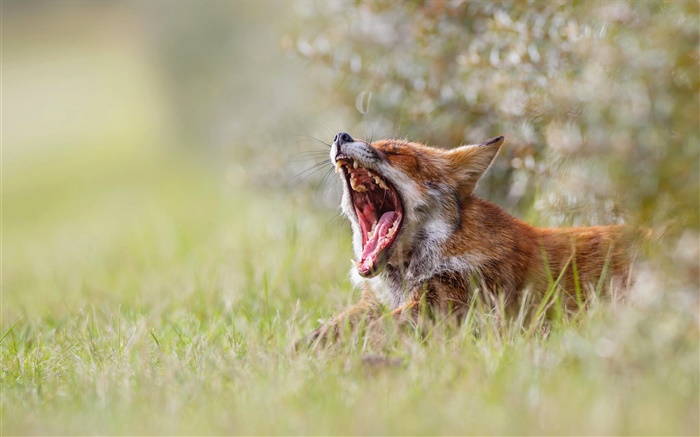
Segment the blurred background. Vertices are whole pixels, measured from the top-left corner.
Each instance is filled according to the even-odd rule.
[[[35,265],[48,254],[67,260],[65,251],[84,250],[111,233],[117,233],[158,213],[176,223],[195,213],[217,217],[216,204],[237,202],[244,212],[251,204],[277,215],[275,194],[310,209],[333,212],[339,195],[322,162],[335,132],[343,130],[363,139],[396,136],[448,148],[504,134],[508,143],[479,187],[479,193],[514,213],[543,226],[630,223],[654,229],[655,235],[667,236],[672,264],[686,266],[683,283],[698,286],[699,117],[698,2],[516,2],[499,5],[465,2],[352,3],[344,2],[43,2],[3,1],[3,182],[4,292],[14,294],[32,281],[32,269],[18,268],[22,260]]]
[[[352,3],[344,2],[75,2],[3,1],[3,265],[6,302],[14,305],[30,289],[43,258],[68,263],[91,251],[107,255],[122,233],[157,216],[176,226],[192,216],[218,223],[224,221],[222,205],[229,205],[243,216],[251,207],[273,216],[296,205],[299,216],[315,210],[332,218],[339,193],[323,162],[334,133],[342,130],[364,139],[396,136],[448,148],[504,134],[508,143],[479,188],[479,193],[520,216],[544,226],[625,223],[647,227],[666,239],[669,265],[681,266],[678,278],[683,287],[698,287],[699,86],[697,2],[584,2],[516,2],[499,5],[465,2]],[[100,256],[87,258],[99,265]]]
[[[355,298],[346,278],[350,253],[350,228],[338,215],[339,185],[325,161],[335,132],[345,131],[358,138],[398,137],[449,148],[505,134],[506,143],[477,192],[519,217],[540,226],[626,223],[649,231],[650,239],[638,262],[641,288],[675,309],[663,323],[681,328],[658,329],[659,321],[640,312],[640,335],[620,344],[639,345],[639,363],[658,362],[660,387],[675,387],[689,399],[666,407],[681,412],[688,423],[640,413],[628,422],[643,428],[600,428],[603,433],[697,430],[697,393],[687,381],[697,381],[697,331],[700,266],[700,20],[699,2],[557,1],[471,2],[463,1],[353,2],[335,1],[2,1],[2,297],[3,411],[16,420],[10,432],[135,432],[113,411],[133,412],[148,404],[162,420],[143,432],[176,432],[181,409],[194,392],[205,407],[219,380],[209,376],[213,367],[224,382],[233,368],[245,375],[247,363],[268,360],[271,346],[286,364],[289,343]],[[278,382],[271,378],[267,395],[257,395],[257,382],[276,372],[258,363],[259,375],[232,379],[243,395],[237,418],[245,422],[246,405],[261,405],[260,411],[276,411]],[[678,376],[663,360],[680,350],[689,351],[680,361],[689,379]],[[562,398],[561,424],[577,419]],[[690,345],[683,350],[665,336],[670,331]],[[45,426],[47,404],[60,427]],[[265,434],[267,418],[246,429]],[[318,388],[318,411],[325,414],[323,386]],[[593,392],[589,406],[606,409]],[[657,391],[642,400],[656,408]],[[520,417],[526,424],[534,415],[525,407]],[[510,417],[510,404],[505,403],[502,417]],[[288,387],[300,380],[293,372]]]
[[[260,214],[275,215],[276,195],[313,206],[314,183],[301,183],[310,161],[299,160],[302,151],[326,149],[307,137],[317,135],[326,141],[333,136],[319,125],[336,124],[343,112],[334,110],[302,61],[281,49],[281,40],[295,5],[288,2],[91,2],[11,1],[2,3],[3,175],[3,315],[44,314],[49,310],[73,312],[70,296],[105,305],[118,304],[134,296],[160,296],[143,284],[156,263],[166,264],[176,258],[184,265],[192,265],[191,246],[204,247],[221,234],[230,235],[232,257],[246,249],[245,240],[235,241],[256,207]],[[131,288],[108,285],[108,276],[139,278]],[[263,224],[252,235],[277,235]],[[277,226],[284,230],[287,223],[279,219]],[[253,249],[250,258],[265,251]],[[125,271],[124,260],[135,269]]]

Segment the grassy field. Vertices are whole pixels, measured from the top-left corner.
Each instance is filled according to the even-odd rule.
[[[346,278],[350,253],[349,230],[329,211],[313,207],[313,195],[230,189],[190,161],[161,159],[158,171],[131,163],[130,184],[114,184],[106,175],[97,195],[90,188],[79,192],[74,202],[91,207],[78,211],[69,204],[48,209],[50,223],[40,217],[28,222],[7,214],[3,245],[2,360],[2,434],[231,434],[377,434],[543,434],[698,434],[698,311],[686,294],[662,284],[651,266],[642,267],[633,300],[624,304],[598,304],[585,314],[555,323],[548,334],[526,332],[528,328],[476,309],[460,330],[435,330],[427,342],[410,335],[393,338],[378,348],[353,339],[335,350],[291,352],[295,340],[358,296]],[[5,204],[22,205],[8,193]]]
[[[72,18],[64,23],[49,14],[40,22],[3,19],[2,286],[0,309],[0,435],[57,434],[699,434],[700,340],[696,280],[697,233],[690,230],[670,246],[652,249],[636,266],[637,283],[627,302],[599,302],[575,317],[557,318],[543,331],[476,306],[459,328],[437,327],[426,338],[389,329],[381,345],[351,338],[335,349],[293,352],[294,342],[360,296],[348,280],[351,252],[349,227],[325,204],[323,190],[306,181],[291,187],[266,182],[290,170],[292,158],[267,130],[274,128],[272,104],[252,85],[240,79],[256,105],[244,106],[230,139],[241,156],[226,156],[175,143],[171,101],[142,39],[144,26],[131,28],[118,21],[120,8],[147,7],[150,2],[117,2],[87,18]],[[262,68],[242,77],[287,77],[285,68]],[[266,135],[249,144],[237,135],[252,125]],[[149,20],[161,16],[161,9],[150,10]],[[268,32],[268,22],[249,26]],[[36,13],[19,6],[16,13]]]

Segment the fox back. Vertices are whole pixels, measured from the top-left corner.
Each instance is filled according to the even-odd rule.
[[[343,183],[342,209],[352,225],[355,258],[351,274],[354,284],[371,289],[381,301],[395,309],[419,295],[434,308],[442,309],[463,307],[476,288],[502,297],[508,303],[517,303],[527,289],[539,297],[550,287],[555,286],[562,291],[566,303],[572,304],[577,291],[594,288],[603,283],[623,288],[627,286],[630,261],[628,232],[621,226],[607,226],[543,229],[529,225],[473,194],[476,183],[492,162],[504,141],[504,137],[498,137],[477,145],[462,146],[451,150],[429,147],[422,144],[392,139],[370,143],[354,139],[345,132],[337,135],[329,155]]]

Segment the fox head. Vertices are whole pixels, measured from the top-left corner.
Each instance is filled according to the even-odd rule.
[[[421,265],[406,265],[426,263],[425,269],[430,270],[442,245],[461,225],[462,205],[470,199],[476,183],[492,162],[504,140],[501,136],[477,145],[469,145],[447,150],[395,139],[382,140],[371,143],[353,139],[348,133],[339,133],[335,138],[330,153],[330,158],[343,183],[342,210],[349,219],[353,230],[354,264],[357,274],[367,279],[380,273],[387,267],[407,271],[420,271]]]

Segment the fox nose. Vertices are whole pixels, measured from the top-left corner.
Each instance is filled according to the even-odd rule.
[[[348,133],[342,132],[336,135],[334,139],[334,142],[339,146],[346,143],[350,143],[354,142],[354,140]]]

